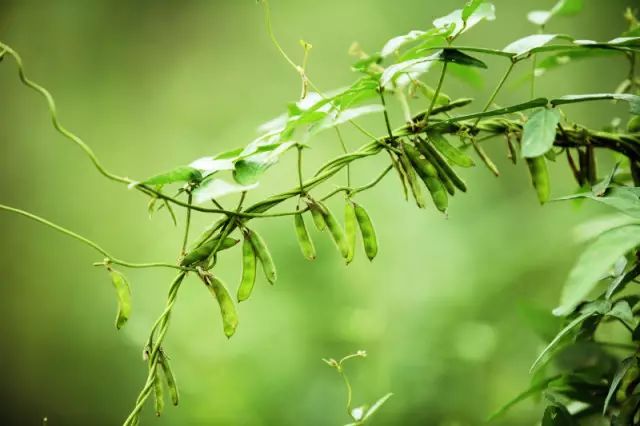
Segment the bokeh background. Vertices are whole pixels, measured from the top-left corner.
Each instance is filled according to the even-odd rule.
[[[290,217],[254,222],[269,244],[279,267],[279,281],[272,289],[261,278],[251,300],[239,306],[240,326],[231,341],[223,337],[217,305],[205,288],[190,277],[181,290],[166,345],[183,394],[181,404],[156,420],[147,406],[143,424],[176,425],[335,425],[347,423],[344,388],[338,375],[320,360],[366,349],[370,356],[348,365],[357,403],[371,402],[387,392],[395,393],[372,424],[389,425],[475,425],[529,384],[528,368],[543,344],[520,314],[527,307],[553,308],[568,270],[580,250],[574,226],[602,212],[594,207],[560,203],[539,207],[524,165],[510,166],[502,139],[486,143],[503,175],[497,180],[482,166],[462,172],[471,190],[452,200],[448,217],[403,201],[398,180],[392,173],[375,189],[359,196],[377,225],[381,251],[371,264],[360,251],[351,266],[345,267],[326,235],[313,234],[320,254],[315,262],[306,262],[299,253]],[[261,123],[279,114],[299,93],[299,79],[272,47],[264,30],[261,8],[253,1],[76,1],[4,0],[0,4],[0,38],[21,52],[30,76],[50,89],[57,99],[62,121],[90,144],[110,170],[138,179],[251,141]],[[161,312],[173,272],[166,270],[128,270],[134,297],[133,317],[120,333],[113,326],[116,300],[106,272],[90,264],[102,258],[89,248],[21,217],[0,213],[0,395],[2,424],[39,425],[46,416],[50,425],[116,425],[127,415],[147,373],[140,352],[151,324]],[[99,176],[80,150],[53,131],[43,100],[20,84],[12,60],[0,62],[0,202],[32,211],[93,239],[118,256],[134,261],[175,260],[181,234],[164,212],[148,219],[145,197]],[[433,19],[461,6],[463,1],[401,0],[338,0],[312,1],[272,0],[274,28],[286,50],[299,59],[301,37],[314,45],[309,62],[310,77],[325,90],[353,82],[347,50],[353,40],[374,53],[392,36],[430,27]],[[612,91],[628,69],[620,57],[571,64],[538,80],[536,92],[540,96]],[[553,1],[496,1],[497,21],[482,23],[461,38],[460,43],[499,48],[537,30],[524,19],[529,9],[551,7]],[[626,28],[621,12],[636,1],[588,1],[581,16],[552,20],[547,30],[601,41],[617,36]],[[507,64],[489,56],[482,86],[472,87],[452,78],[444,86],[452,97],[471,96],[483,103]],[[595,103],[565,108],[570,118],[597,128],[626,113],[624,106]],[[254,201],[296,184],[293,153],[270,171],[250,199]],[[307,173],[340,151],[333,132],[314,139],[306,161]],[[529,87],[521,79],[531,68],[523,64],[497,101],[505,105],[527,99]],[[541,405],[526,401],[496,425],[534,425],[540,417]],[[217,272],[235,292],[240,270],[239,249],[223,255]],[[554,197],[574,191],[565,163],[551,164]],[[385,165],[383,156],[356,164],[353,170],[355,182],[366,183]],[[378,134],[384,130],[381,117],[369,117],[361,123]],[[345,127],[348,146],[355,148],[366,140]],[[198,214],[194,220],[194,236],[214,218]],[[345,179],[341,176],[316,192],[323,193]],[[392,120],[399,125],[402,115],[392,106]],[[424,78],[435,85],[436,67]],[[339,198],[330,207],[342,209]]]

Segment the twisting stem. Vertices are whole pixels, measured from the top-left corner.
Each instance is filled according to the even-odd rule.
[[[335,129],[344,154],[348,154],[348,150],[338,126],[336,126]],[[351,186],[351,179],[350,166],[349,162],[346,166],[347,186]]]
[[[31,213],[15,208],[0,204],[0,210],[2,210],[18,214],[45,225],[55,230],[73,238],[89,246],[106,257],[110,263],[117,264],[121,266],[132,268],[141,268],[164,267],[179,269],[186,269],[179,266],[167,263],[153,262],[155,263],[133,263],[116,258],[109,253],[99,245],[91,240],[63,227],[43,218]]]
[[[190,226],[191,216],[191,208],[187,208],[185,224],[185,229],[182,247],[181,252],[183,254],[185,254],[186,249],[188,242]],[[192,203],[192,196],[193,198],[191,191],[189,191],[188,194],[188,204],[191,205]]]

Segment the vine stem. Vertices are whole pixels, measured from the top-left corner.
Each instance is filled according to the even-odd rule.
[[[191,219],[191,213],[192,209],[190,208],[191,207],[187,208],[185,224],[185,229],[182,246],[181,253],[183,256],[186,252],[186,248],[188,243],[189,232]],[[192,203],[192,194],[189,190],[188,197],[188,204],[191,205]]]
[[[149,263],[133,263],[116,258],[109,253],[99,245],[93,241],[72,231],[36,215],[20,209],[0,204],[0,210],[6,211],[21,215],[35,221],[47,226],[55,230],[73,238],[87,245],[105,256],[109,262],[118,265],[131,268],[141,268],[164,267],[185,270],[187,269],[177,265],[166,263],[157,262]],[[105,264],[102,261],[100,265]]]
[[[446,60],[443,65],[441,73],[434,93],[433,97],[429,106],[426,114],[424,118],[424,127],[427,127],[429,119],[434,108],[441,90],[446,74],[448,62]]]

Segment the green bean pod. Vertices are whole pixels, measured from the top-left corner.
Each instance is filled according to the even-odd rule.
[[[446,189],[444,185],[439,178],[438,171],[430,161],[420,156],[419,152],[412,146],[407,144],[405,147],[405,151],[413,164],[418,174],[424,182],[430,193],[436,208],[442,212],[446,212],[448,205],[448,197]]]
[[[324,219],[326,223],[333,240],[340,252],[343,258],[347,259],[349,254],[349,247],[343,230],[341,226],[338,222],[335,217],[332,213],[326,206],[322,206],[324,209]]]
[[[216,299],[220,308],[222,318],[224,334],[229,338],[234,334],[238,324],[238,319],[235,306],[224,284],[218,278],[210,276],[205,276],[204,281],[207,287]]]
[[[240,241],[232,238],[225,238],[218,248],[220,238],[217,237],[210,240],[189,252],[185,256],[181,262],[181,266],[189,266],[207,260],[213,253],[217,246],[217,251],[225,250],[234,246]]]
[[[168,358],[163,354],[160,358],[159,362],[164,374],[169,392],[170,398],[173,405],[177,406],[179,402],[179,393],[176,380],[170,365]]]
[[[155,401],[155,413],[158,418],[162,414],[164,407],[165,402],[164,401],[164,391],[162,381],[160,375],[160,370],[156,368],[156,370],[153,385]]]
[[[323,212],[321,208],[318,204],[311,202],[307,202],[312,215],[313,221],[317,230],[321,232],[326,229],[326,225]]]
[[[416,203],[419,208],[426,208],[426,200],[422,188],[418,182],[416,177],[416,173],[411,163],[408,158],[404,155],[399,155],[399,159],[400,167],[403,169]]]
[[[246,237],[243,242],[242,251],[242,270],[241,281],[237,291],[237,298],[238,302],[247,300],[250,296],[254,286],[256,278],[256,254],[252,244]]]
[[[355,252],[357,226],[357,217],[355,211],[355,206],[351,200],[347,199],[345,205],[345,209],[344,213],[345,217],[345,236],[348,248],[348,255],[345,259],[347,264],[351,263],[353,259]]]
[[[124,326],[130,317],[131,309],[131,293],[129,284],[125,276],[121,273],[115,270],[109,270],[114,288],[115,288],[118,302],[118,308],[115,325],[118,330]]]
[[[536,190],[538,199],[541,204],[544,204],[549,199],[550,191],[550,184],[546,161],[544,156],[537,156],[539,157],[529,158],[526,159],[531,178],[532,184]]]
[[[457,188],[466,193],[467,189],[466,184],[436,149],[427,141],[421,139],[419,143],[416,144],[421,154],[426,158],[435,166],[437,170],[441,170],[452,182]]]
[[[475,166],[475,164],[471,157],[464,152],[453,146],[449,142],[441,133],[430,131],[428,134],[429,140],[433,145],[435,149],[455,165],[466,168]]]
[[[373,260],[377,254],[378,250],[378,244],[375,229],[371,220],[367,212],[363,207],[356,203],[352,202],[355,214],[362,238],[365,252],[369,260]]]
[[[314,260],[316,257],[316,251],[303,218],[302,213],[298,213],[294,215],[294,223],[297,239],[303,256],[309,260]]]
[[[251,243],[265,275],[270,284],[274,284],[276,280],[277,276],[275,264],[269,250],[261,236],[255,232],[247,229],[245,233],[245,238],[248,238]]]

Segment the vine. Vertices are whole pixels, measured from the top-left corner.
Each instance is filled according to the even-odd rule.
[[[483,148],[485,141],[503,136],[513,163],[525,159],[538,200],[543,204],[551,199],[547,163],[564,155],[581,191],[564,199],[587,198],[610,205],[636,218],[640,217],[640,118],[636,57],[640,47],[640,27],[632,12],[625,13],[630,29],[620,37],[604,42],[577,39],[564,35],[544,33],[544,26],[553,16],[575,14],[581,7],[581,1],[561,0],[549,11],[532,11],[528,19],[539,27],[538,33],[515,41],[502,49],[456,45],[457,38],[480,22],[495,20],[495,6],[481,0],[469,0],[464,7],[433,21],[433,28],[391,38],[377,54],[369,55],[357,46],[350,49],[359,58],[352,68],[361,76],[348,88],[323,94],[308,76],[306,66],[311,44],[302,41],[303,58],[300,66],[284,51],[274,34],[268,0],[262,0],[266,29],[273,44],[301,79],[300,99],[290,104],[286,113],[262,126],[263,134],[245,147],[203,158],[144,180],[134,180],[109,171],[85,142],[61,124],[54,99],[46,89],[26,76],[22,59],[9,45],[0,42],[0,58],[10,56],[15,62],[21,82],[45,98],[55,130],[81,149],[103,177],[138,191],[150,198],[149,212],[164,208],[176,219],[173,207],[185,208],[184,234],[180,241],[177,263],[135,263],[116,258],[92,240],[26,211],[0,204],[0,210],[25,216],[88,245],[106,258],[94,265],[105,267],[111,276],[119,304],[116,327],[124,327],[131,310],[129,282],[113,265],[129,268],[169,267],[179,270],[169,289],[165,308],[154,324],[142,351],[148,367],[147,378],[124,425],[138,425],[140,413],[151,394],[155,395],[157,416],[163,412],[165,386],[174,405],[179,401],[177,384],[163,347],[180,287],[189,273],[199,278],[219,303],[225,336],[231,337],[239,324],[235,304],[225,284],[215,272],[218,252],[232,248],[242,240],[242,276],[237,295],[238,303],[250,298],[260,264],[267,281],[274,285],[278,274],[266,242],[248,225],[255,219],[293,216],[296,234],[303,256],[313,261],[316,252],[304,219],[310,215],[317,229],[329,232],[346,264],[353,259],[359,232],[367,258],[374,260],[379,245],[369,212],[353,199],[357,194],[372,189],[394,169],[407,199],[410,193],[419,208],[427,207],[427,193],[437,209],[446,214],[451,196],[468,188],[457,169],[475,166],[470,148],[493,175],[499,176],[498,168]],[[640,300],[636,294],[613,298],[640,275],[635,250],[640,243],[640,225],[634,224],[607,230],[589,247],[570,276],[555,314],[566,318],[566,324],[533,364],[537,376],[532,387],[513,402],[544,391],[549,401],[542,424],[568,424],[598,413],[620,424],[634,424],[640,405],[640,392],[634,389],[640,375],[636,344],[618,344],[617,349],[636,350],[632,356],[614,362],[618,366],[595,377],[597,385],[585,379],[590,372],[579,366],[573,371],[544,376],[556,352],[580,341],[592,341],[600,321],[617,320],[630,331],[634,342],[640,338],[634,307]],[[551,99],[534,97],[536,76],[561,65],[568,59],[583,60],[604,54],[619,55],[629,59],[629,74],[616,91],[609,93],[566,95]],[[484,69],[488,66],[474,55],[496,56],[506,60],[506,69],[480,110],[460,115],[458,111],[473,104],[471,98],[453,100],[445,93],[446,79],[452,69]],[[625,132],[615,127],[598,131],[571,121],[559,108],[565,104],[607,100],[628,102],[632,116]],[[245,207],[245,197],[283,154],[296,149],[296,186]],[[334,128],[343,153],[330,160],[305,179],[303,161],[308,141],[320,132]],[[495,103],[514,69],[524,61],[532,61],[531,99],[507,107]],[[357,161],[384,153],[390,161],[370,182],[354,187],[350,170]],[[351,408],[351,389],[342,363],[361,352],[338,361],[326,360],[342,376],[349,391],[347,410],[355,424],[363,424],[368,412]],[[195,212],[217,215],[209,228],[189,245],[191,217]],[[350,152],[338,128],[343,124],[355,127],[369,140],[357,149]],[[365,114],[380,114],[387,133],[377,137],[354,121]],[[619,162],[612,172],[599,180],[596,160],[598,151],[612,151]],[[396,97],[407,121],[395,129],[387,112],[387,95]],[[344,228],[324,202],[338,194],[345,196]],[[345,170],[346,183],[321,196],[312,192],[320,185]],[[421,79],[435,64],[443,64],[434,89]],[[425,110],[413,115],[407,98],[422,97],[428,102]],[[590,298],[604,275],[615,264],[615,270],[604,279],[611,281],[606,291],[595,298]],[[225,208],[219,199],[231,194],[241,194],[236,208]],[[289,199],[298,200],[295,210],[271,211]],[[615,347],[617,343],[597,342],[598,348]],[[461,144],[450,143],[450,136],[458,136]],[[176,184],[175,196],[165,192]],[[570,404],[577,401],[584,403],[579,409]]]

